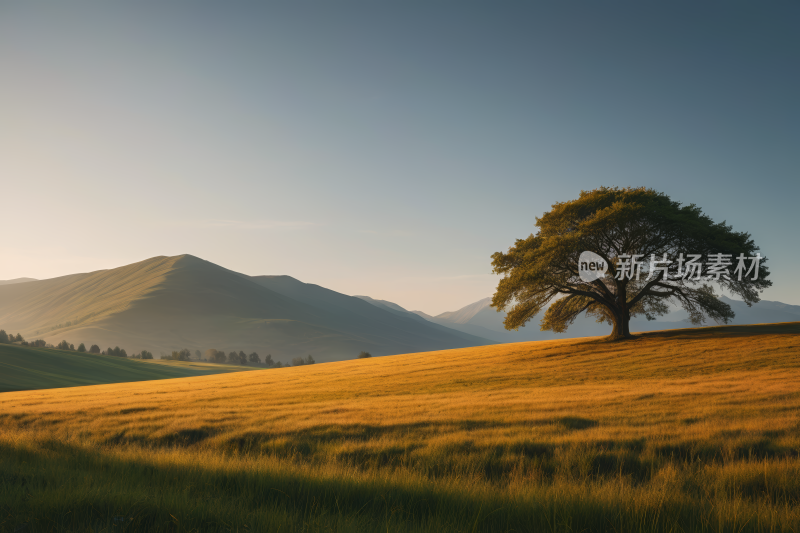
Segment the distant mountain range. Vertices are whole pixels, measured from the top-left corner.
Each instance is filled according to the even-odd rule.
[[[502,324],[506,313],[499,313],[490,306],[491,296],[452,312],[447,312],[434,316],[418,311],[408,311],[391,302],[360,296],[358,297],[396,313],[414,314],[431,322],[500,343],[519,342],[576,337],[603,336],[610,334],[612,326],[581,316],[563,334],[539,331],[539,315],[517,331],[507,331]],[[732,306],[736,316],[731,323],[739,325],[765,323],[790,322],[800,321],[800,306],[764,300],[749,307],[743,302],[734,300],[723,296],[722,300]],[[631,320],[631,332],[694,327],[688,320],[688,314],[681,310],[675,310],[659,320],[651,321],[638,317]],[[713,321],[704,325],[716,325]]]
[[[157,257],[115,269],[42,280],[23,278],[0,282],[0,329],[21,334],[28,339],[41,338],[54,344],[64,340],[77,345],[121,346],[131,353],[146,349],[157,355],[184,348],[195,350],[254,351],[285,363],[296,357],[311,354],[318,363],[353,358],[363,350],[376,356],[502,343],[575,337],[608,335],[612,327],[581,316],[564,334],[539,331],[538,316],[517,331],[504,330],[503,315],[490,307],[491,297],[434,317],[419,311],[409,311],[392,302],[361,296],[349,296],[287,276],[246,276],[190,255]],[[749,308],[742,302],[723,298],[736,312],[735,324],[789,322],[800,321],[800,306],[764,300]],[[636,317],[631,323],[632,332],[692,327],[685,312],[677,310],[655,322]]]
[[[8,285],[28,282],[31,281],[37,281],[36,279],[32,278],[15,278],[17,279],[7,280],[0,280],[0,286],[4,285]]]
[[[284,276],[246,276],[190,255],[158,257],[115,269],[0,286],[0,327],[10,332],[21,332],[26,339],[42,338],[55,344],[63,340],[78,345],[120,346],[131,353],[146,349],[156,354],[184,348],[204,350],[211,348],[271,354],[274,360],[288,362],[291,358],[311,354],[318,363],[353,358],[362,351],[383,355],[484,345],[493,341],[423,320],[417,316],[387,311],[362,300]]]

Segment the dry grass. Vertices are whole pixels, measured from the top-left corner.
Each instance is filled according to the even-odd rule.
[[[135,506],[142,520],[152,520],[169,503],[187,528],[243,527],[244,523],[295,530],[469,530],[601,530],[684,531],[797,531],[800,527],[800,424],[800,323],[648,333],[623,344],[588,339],[511,344],[349,361],[294,368],[148,382],[1,394],[0,399],[0,440],[5,456],[25,457],[33,465],[81,463],[88,472],[151,472],[150,482],[132,480],[130,490],[142,483],[156,488]],[[176,497],[174,491],[201,494],[212,502],[198,510]],[[19,487],[9,481],[0,495],[10,501],[23,502]],[[27,479],[24,468],[4,463],[0,475]],[[103,506],[105,515],[124,512],[113,506],[133,501],[120,495]],[[53,502],[53,481],[28,493]],[[79,502],[67,497],[51,511],[65,513]],[[191,490],[164,473],[182,471]],[[218,492],[244,475],[250,482]],[[62,484],[82,486],[65,471]],[[275,490],[294,495],[287,504]],[[13,512],[7,524],[27,518]]]

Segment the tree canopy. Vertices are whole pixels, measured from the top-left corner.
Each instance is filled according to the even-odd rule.
[[[734,316],[731,307],[716,296],[714,285],[738,296],[749,306],[759,301],[759,293],[771,285],[766,261],[748,233],[736,232],[724,221],[716,224],[694,204],[684,206],[662,193],[646,188],[603,188],[582,192],[577,200],[558,203],[536,220],[537,233],[516,241],[507,253],[498,252],[492,255],[494,272],[503,276],[493,297],[492,306],[508,312],[504,322],[506,329],[518,329],[543,310],[540,329],[563,333],[582,312],[614,326],[610,339],[630,338],[629,321],[632,316],[643,315],[649,320],[669,312],[669,302],[686,310],[692,324],[702,324],[708,317],[719,323],[728,323]]]

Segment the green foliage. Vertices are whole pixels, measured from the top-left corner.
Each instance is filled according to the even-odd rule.
[[[187,349],[183,349],[179,351],[173,351],[170,358],[173,360],[184,361],[191,361],[191,351]]]
[[[292,366],[301,366],[315,364],[315,360],[313,359],[312,355],[308,354],[307,358],[297,357],[292,359]]]
[[[70,345],[66,340],[62,340],[56,347],[57,349],[64,350],[71,350]]]
[[[86,348],[84,344],[85,343],[80,343],[80,344],[77,349],[78,352],[86,352]]]
[[[260,365],[261,364],[261,360],[259,355],[255,352],[253,352],[248,356],[248,360],[250,364],[256,365]]]
[[[5,344],[10,342],[9,337],[5,330],[0,330],[0,343]]]
[[[725,222],[715,223],[695,205],[682,206],[664,194],[645,188],[603,188],[582,193],[577,200],[554,204],[551,211],[536,219],[537,234],[516,241],[507,253],[497,252],[492,256],[494,272],[503,276],[492,301],[492,307],[507,311],[505,325],[506,329],[517,329],[543,310],[547,309],[541,320],[541,329],[562,332],[582,313],[613,325],[612,338],[628,338],[630,317],[643,315],[652,320],[668,311],[668,302],[680,306],[688,312],[692,323],[701,325],[707,317],[719,323],[728,323],[734,314],[730,307],[716,297],[713,286],[704,279],[677,278],[679,254],[700,254],[702,263],[708,263],[710,254],[724,254],[754,256],[759,249],[747,233],[735,232]],[[641,254],[646,262],[653,256],[673,262],[668,268],[669,280],[661,271],[650,279],[616,279],[620,254]],[[771,285],[765,258],[761,258],[756,281],[746,276],[740,281],[734,277],[716,282],[718,286],[740,296],[749,305],[759,301],[758,294]],[[581,280],[578,269],[578,258],[583,251],[591,251],[603,258],[609,267],[605,277],[589,282]]]
[[[212,348],[207,350],[205,354],[207,361],[213,363],[222,364],[226,362],[226,357],[224,352]]]
[[[96,354],[100,354],[101,351],[98,345],[94,344],[89,348],[89,353]]]
[[[369,352],[363,351],[359,353],[357,357],[358,359],[371,358],[372,356]]]

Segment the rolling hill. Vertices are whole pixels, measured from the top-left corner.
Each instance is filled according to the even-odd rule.
[[[211,348],[271,354],[274,360],[289,361],[292,357],[312,354],[317,362],[351,358],[363,350],[382,355],[490,344],[489,340],[379,309],[359,299],[300,282],[288,276],[246,276],[190,255],[157,257],[119,268],[37,281],[0,286],[0,327],[8,331],[20,332],[27,338],[42,338],[55,344],[61,341],[124,347],[129,353],[147,349],[156,354],[183,348],[204,350]]]
[[[800,435],[796,416],[800,405],[800,322],[786,324],[718,327],[651,332],[625,342],[579,339],[494,345],[226,375],[0,394],[0,526],[26,524],[29,531],[86,530],[173,531],[177,529],[204,531],[396,531],[400,532],[517,531],[791,532],[800,529]]]
[[[4,344],[0,344],[0,392],[58,388],[102,384],[145,381],[208,375],[250,370],[246,367],[189,362],[165,361],[158,360],[144,361],[117,357]]]

